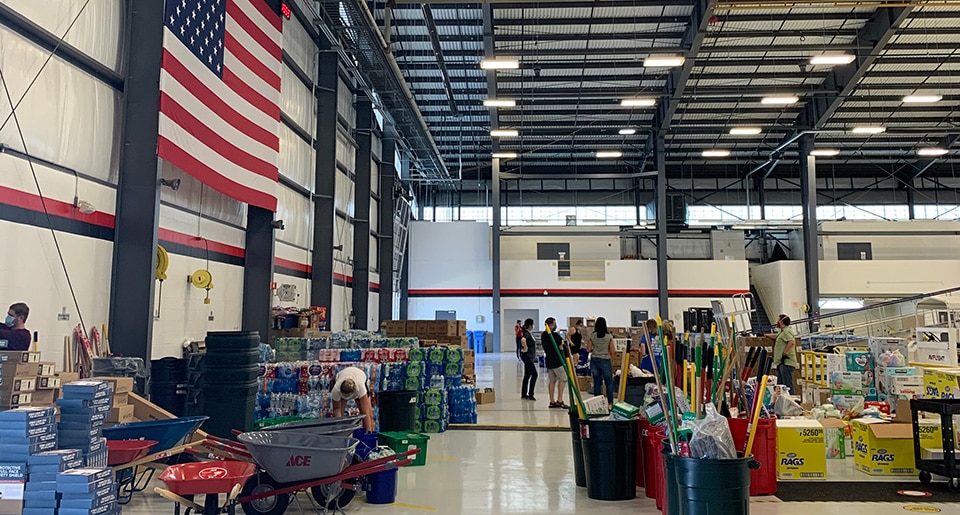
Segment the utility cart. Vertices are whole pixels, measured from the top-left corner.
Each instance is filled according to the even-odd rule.
[[[960,469],[958,469],[955,445],[955,429],[953,419],[953,415],[960,415],[960,400],[950,399],[915,399],[910,401],[910,406],[912,419],[914,451],[916,467],[919,471],[919,479],[922,484],[931,484],[933,473],[948,478],[948,488],[954,492],[960,491]],[[920,412],[939,414],[941,427],[943,459],[925,459],[921,445],[919,417]]]

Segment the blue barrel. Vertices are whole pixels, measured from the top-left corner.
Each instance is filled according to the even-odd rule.
[[[474,348],[476,354],[480,354],[484,352],[485,338],[486,332],[482,331],[474,331]]]
[[[370,504],[390,504],[396,501],[398,486],[398,468],[384,471],[368,475],[365,488],[366,494],[366,502]]]
[[[474,350],[475,350],[475,338],[474,336],[475,332],[473,331],[467,331],[466,334],[468,341],[468,348]]]

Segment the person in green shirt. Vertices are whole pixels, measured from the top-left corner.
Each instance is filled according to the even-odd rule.
[[[777,321],[776,326],[779,330],[777,334],[771,333],[765,336],[775,339],[773,357],[774,363],[777,367],[778,384],[783,385],[788,387],[791,394],[795,394],[793,382],[794,371],[798,366],[797,350],[795,343],[795,336],[790,328],[791,320],[786,314],[780,314]]]

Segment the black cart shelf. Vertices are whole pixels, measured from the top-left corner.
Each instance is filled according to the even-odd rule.
[[[960,471],[957,467],[957,459],[955,453],[955,433],[953,415],[960,415],[960,400],[952,399],[927,399],[919,400],[915,399],[910,401],[910,406],[912,419],[914,451],[916,467],[919,471],[919,479],[921,483],[928,484],[932,481],[932,474],[948,477],[948,486],[951,491],[960,491]],[[943,460],[927,460],[922,458],[920,439],[919,412],[940,414],[943,454]]]

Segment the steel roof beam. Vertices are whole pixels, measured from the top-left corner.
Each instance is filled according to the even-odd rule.
[[[436,23],[433,17],[431,7],[427,4],[423,4],[421,11],[430,37],[434,55],[436,61],[434,64],[439,70],[448,99],[448,104],[453,115],[458,115],[459,113],[453,90],[449,71],[443,55],[443,50],[439,41]]]
[[[495,34],[493,16],[493,10],[491,4],[482,4],[482,10],[484,57],[488,59],[494,57],[495,47],[494,36]],[[498,92],[498,79],[496,70],[486,70],[487,92],[487,96],[492,99],[497,98]],[[499,122],[497,108],[489,107],[489,124],[491,130],[499,128]],[[494,138],[490,138],[491,153],[499,151],[499,141]],[[499,198],[495,201],[499,204]]]

